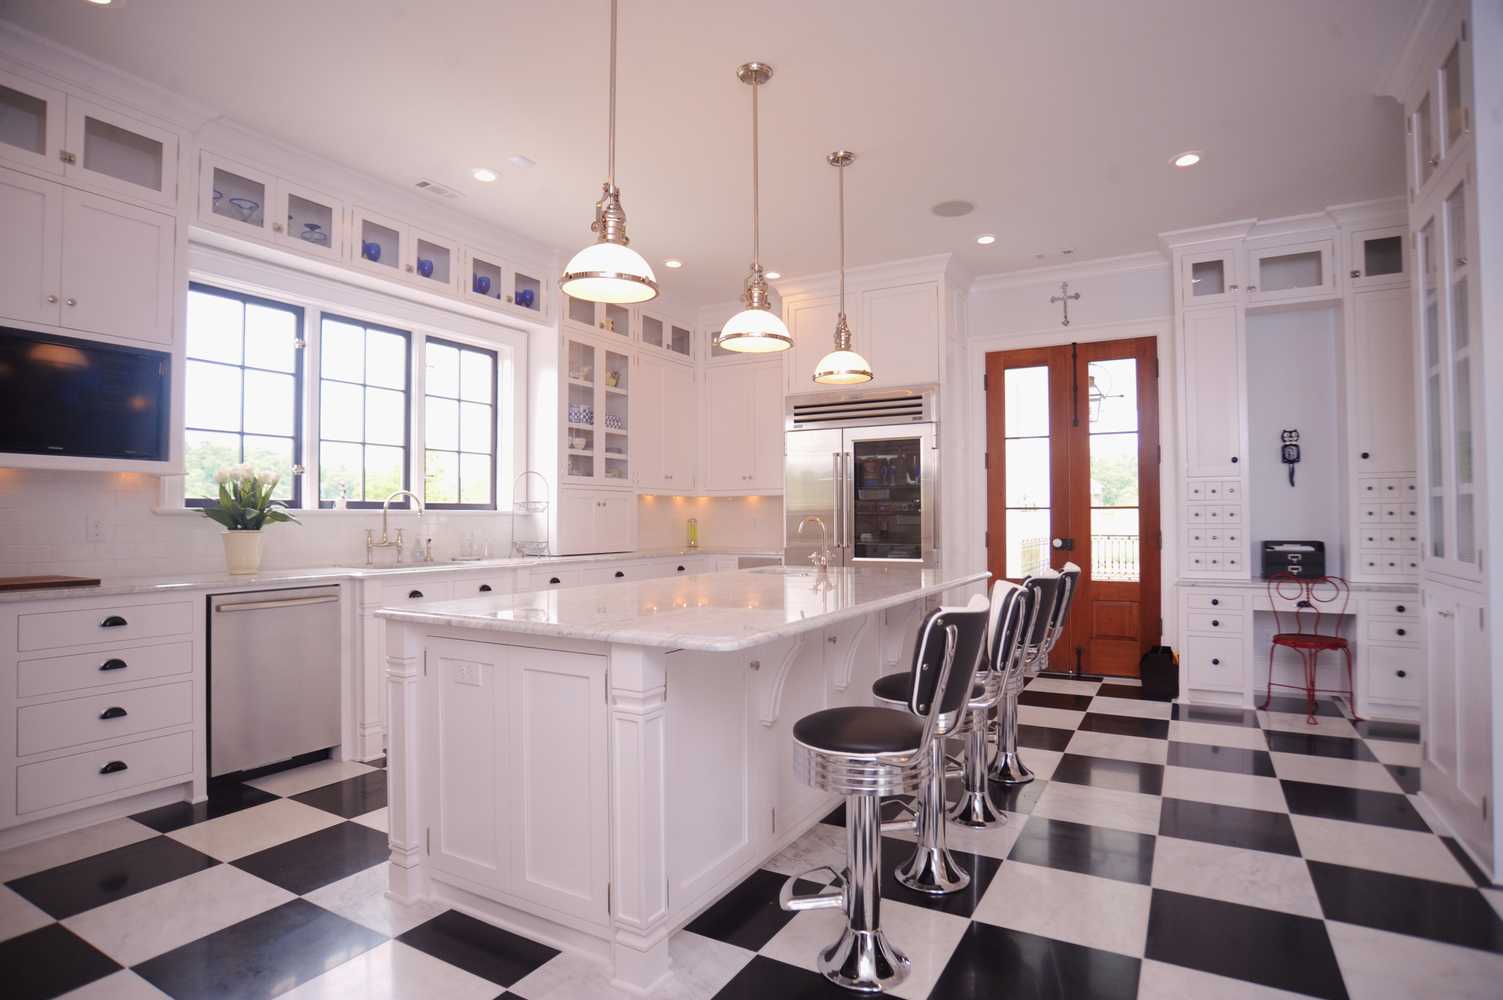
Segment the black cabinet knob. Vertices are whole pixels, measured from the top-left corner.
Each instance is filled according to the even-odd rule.
[[[618,579],[624,578],[624,571],[619,570],[614,573],[614,577]]]
[[[1406,631],[1403,627],[1395,629],[1397,635],[1402,637],[1406,635]]]
[[[100,769],[100,774],[111,774],[127,770],[127,765],[124,761],[115,760],[107,763]]]
[[[1370,452],[1365,451],[1360,454],[1361,459],[1366,460],[1370,459]]]
[[[113,706],[104,710],[99,717],[102,720],[106,720],[126,717],[128,713],[123,707],[117,706]]]
[[[483,593],[492,591],[492,587],[487,584],[481,584],[478,589],[479,591]]]
[[[678,565],[677,567],[677,571],[680,572],[684,572],[685,570],[685,566],[683,565]]]
[[[111,658],[100,665],[98,669],[101,671],[111,671],[127,668],[127,662],[118,658]]]
[[[1397,613],[1406,613],[1406,606],[1401,604],[1397,605],[1395,609]]]
[[[1214,607],[1219,606],[1219,599],[1215,598],[1211,598],[1210,604]]]
[[[1217,658],[1213,658],[1211,661],[1212,665],[1219,665],[1221,661]]]
[[[1238,456],[1231,456],[1230,460],[1232,464],[1238,464],[1239,460]]]
[[[1400,669],[1396,671],[1396,677],[1403,678],[1407,676],[1407,671]]]
[[[552,577],[549,581],[549,585],[557,585],[561,583],[560,578],[556,577]]]
[[[423,591],[415,589],[409,592],[408,597],[410,599],[419,599],[424,597]]]
[[[113,628],[122,627],[128,625],[127,620],[118,615],[110,615],[100,623],[100,627],[105,628]]]
[[[1221,623],[1218,619],[1213,619],[1211,622],[1212,627],[1219,627]]]

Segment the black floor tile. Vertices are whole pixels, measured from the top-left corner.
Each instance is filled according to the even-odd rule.
[[[218,861],[167,837],[157,836],[11,881],[9,887],[56,919],[60,920],[217,865]]]
[[[1326,918],[1503,954],[1503,922],[1482,894],[1472,888],[1319,862],[1309,861],[1311,876]]]
[[[1140,965],[1139,959],[973,921],[946,965],[929,997],[947,1000],[1079,1000],[1133,1000],[1137,994]]]
[[[1359,761],[1377,761],[1376,757],[1361,740],[1346,737],[1265,730],[1265,736],[1270,751],[1275,752],[1304,754]]]
[[[1144,693],[1144,689],[1139,685],[1115,684],[1109,681],[1102,684],[1096,693],[1099,697],[1108,697],[1131,700],[1155,700],[1147,697]]]
[[[795,914],[782,911],[777,897],[788,876],[761,868],[755,872],[688,924],[686,930],[758,952]],[[799,893],[817,892],[821,886],[805,881],[798,886]]]
[[[958,865],[970,875],[970,881],[966,888],[958,892],[941,895],[931,895],[914,891],[896,880],[896,870],[907,863],[914,853],[914,843],[884,836],[881,840],[882,881],[880,894],[884,898],[915,906],[969,918],[975,909],[1003,862],[999,859],[952,849],[951,853]]]
[[[1007,860],[1027,863],[1145,885],[1150,885],[1156,840],[1153,836],[1040,817],[1031,817],[1024,826],[1012,848]]]
[[[1379,825],[1430,833],[1429,827],[1404,794],[1286,780],[1281,783],[1290,813]]]
[[[1092,700],[1092,696],[1050,691],[1037,691],[1026,688],[1019,696],[1019,704],[1083,712],[1088,709]]]
[[[1421,768],[1401,765],[1384,765],[1388,771],[1405,794],[1417,794],[1421,788]]]
[[[197,803],[182,802],[172,803],[136,814],[130,818],[161,833],[165,833],[275,800],[277,796],[235,780],[213,780],[209,784],[207,801]]]
[[[1362,738],[1399,742],[1418,743],[1420,738],[1420,726],[1416,723],[1376,720],[1366,720],[1352,723],[1354,727]]]
[[[1162,792],[1164,767],[1159,765],[1065,753],[1059,761],[1051,778],[1055,781],[1156,795]]]
[[[1336,1000],[1344,1000],[1348,996],[1323,920],[1155,889],[1152,898],[1145,957],[1292,992]]]
[[[314,978],[386,941],[385,936],[299,898],[179,947],[133,967],[135,972],[176,1000],[192,1000],[229,997],[260,998],[275,996]]]
[[[489,981],[509,987],[558,955],[559,951],[453,910],[450,910],[398,936],[396,940]]]
[[[1008,785],[997,782],[989,782],[988,786],[995,805],[1009,812],[1025,814],[1030,813],[1049,782],[1039,779],[1019,785]],[[1026,753],[1022,757],[1026,765]]]
[[[1171,741],[1168,746],[1167,761],[1169,765],[1267,777],[1277,777],[1269,752]]]
[[[847,1000],[858,995],[839,987],[825,979],[823,975],[763,956],[757,955],[714,996],[713,1000],[768,1000],[773,997],[782,1000]]]
[[[52,924],[0,942],[0,970],[4,970],[1,991],[8,1000],[37,1000],[59,996],[117,971],[121,966],[60,924]]]
[[[1085,731],[1163,740],[1168,738],[1169,720],[1139,718],[1094,712],[1088,712],[1078,727],[1080,731]]]
[[[233,861],[235,866],[298,895],[303,895],[325,885],[385,861],[390,855],[388,834],[355,823],[344,822]]]
[[[387,806],[387,771],[376,770],[292,796],[294,800],[350,819]]]
[[[1300,857],[1300,852],[1292,824],[1287,814],[1169,798],[1162,801],[1159,835]]]
[[[1478,867],[1476,863],[1454,837],[1442,836],[1441,840],[1477,886],[1482,887],[1488,887],[1492,885],[1483,871]]]
[[[1255,712],[1251,710],[1214,706],[1203,706],[1174,703],[1171,709],[1171,718],[1180,721],[1241,726],[1248,728],[1258,728],[1259,724]]]
[[[1074,730],[1044,726],[1020,724],[1018,728],[1018,744],[1020,748],[1032,748],[1056,751],[1063,751],[1074,734]]]
[[[1292,714],[1306,714],[1308,710],[1308,700],[1300,696],[1273,696],[1266,710],[1274,712]],[[1318,717],[1344,717],[1340,708],[1334,701],[1317,698],[1314,714]]]

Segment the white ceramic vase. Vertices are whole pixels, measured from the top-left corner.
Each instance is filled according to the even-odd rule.
[[[222,534],[228,573],[232,575],[254,575],[259,571],[263,555],[262,534],[259,530],[229,530]]]

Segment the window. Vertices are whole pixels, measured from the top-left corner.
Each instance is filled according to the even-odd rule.
[[[409,391],[409,333],[324,313],[320,329],[319,412],[319,498],[321,506],[331,506],[336,497],[345,496],[351,506],[378,506],[393,492],[408,487]]]
[[[194,283],[188,292],[185,426],[185,502],[190,506],[206,506],[219,494],[213,476],[220,467],[246,462],[281,474],[273,497],[300,506],[301,409],[303,310],[298,307]]]
[[[495,509],[497,354],[492,351],[429,338],[425,342],[425,467],[424,502],[438,508]]]

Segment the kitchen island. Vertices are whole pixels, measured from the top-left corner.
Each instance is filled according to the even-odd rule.
[[[872,680],[907,664],[919,620],[927,607],[963,600],[987,574],[912,568],[809,569],[764,568],[383,608],[388,631],[391,894],[399,899],[437,898],[526,935],[607,959],[618,985],[647,994],[669,974],[668,936],[817,821],[838,800],[799,783],[792,774],[792,725],[805,714],[828,707],[869,703]]]

